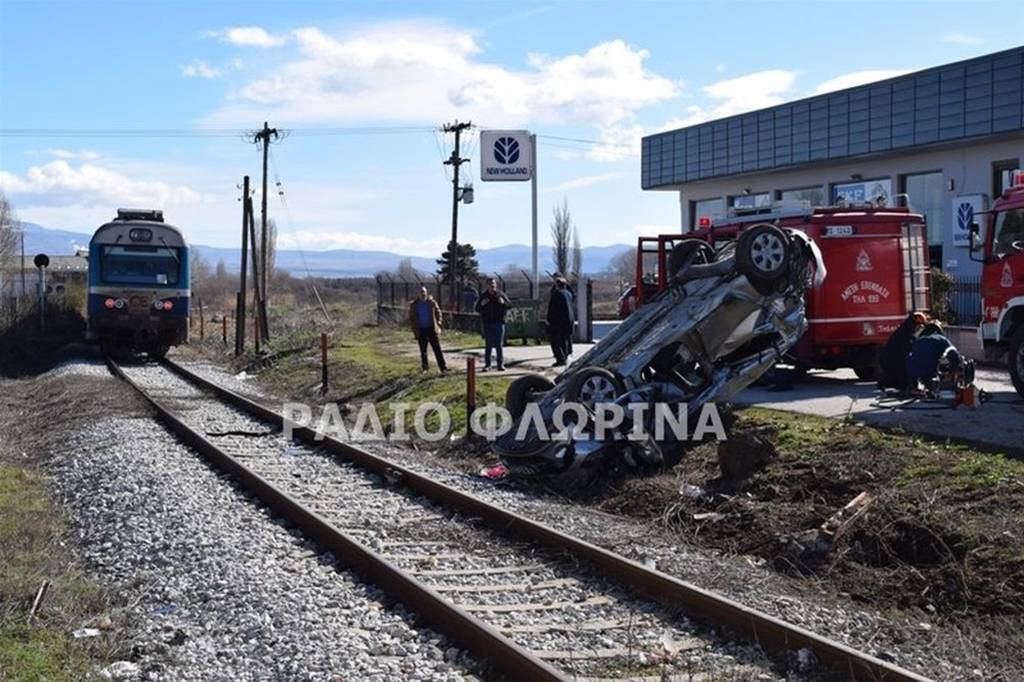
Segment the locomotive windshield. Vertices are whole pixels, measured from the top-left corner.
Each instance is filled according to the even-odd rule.
[[[178,284],[181,268],[180,249],[171,247],[120,245],[106,245],[102,247],[101,268],[101,277],[104,282],[109,283],[167,286]]]

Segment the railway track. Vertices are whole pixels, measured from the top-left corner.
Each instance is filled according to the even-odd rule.
[[[355,446],[328,437],[318,441],[310,428],[295,428],[296,442],[284,440],[281,415],[171,362],[123,367],[108,357],[109,369],[141,393],[175,434],[274,511],[330,551],[341,562],[422,616],[426,622],[509,678],[537,680],[685,677],[681,679],[758,679],[760,675],[786,677],[793,652],[807,648],[828,672],[865,680],[925,680],[921,676],[632,561],[433,480]]]

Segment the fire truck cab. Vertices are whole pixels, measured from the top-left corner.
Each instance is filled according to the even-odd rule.
[[[987,358],[995,359],[1005,356],[1009,366],[1011,379],[1017,392],[1024,397],[1024,172],[1018,170],[1013,177],[1013,186],[1003,192],[990,209],[983,237],[977,222],[971,226],[971,258],[977,252],[979,241],[983,243],[981,292],[982,318],[979,333]]]
[[[925,219],[905,207],[888,207],[871,204],[812,208],[808,202],[777,202],[769,206],[752,209],[731,209],[727,217],[714,221],[701,217],[697,229],[691,233],[640,238],[638,242],[636,288],[639,306],[644,303],[644,284],[654,282],[663,290],[670,276],[672,246],[682,238],[699,237],[714,243],[735,239],[745,228],[766,222],[805,232],[820,248],[828,274],[822,286],[807,292],[807,330],[787,358],[799,369],[851,367],[863,381],[876,378],[879,350],[899,324],[913,311],[927,311],[931,306],[930,275]],[[656,264],[654,274],[644,271],[653,260]]]

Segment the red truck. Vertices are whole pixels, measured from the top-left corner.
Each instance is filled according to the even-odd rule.
[[[822,287],[808,292],[807,309],[808,330],[792,351],[791,360],[798,369],[851,367],[862,380],[873,380],[877,375],[878,351],[898,325],[913,311],[927,311],[931,305],[931,280],[925,219],[905,207],[888,207],[873,205],[851,205],[831,207],[811,207],[807,204],[779,202],[769,207],[735,211],[715,222],[701,217],[698,229],[688,234],[642,237],[638,240],[636,280],[637,304],[642,305],[652,285],[661,290],[667,286],[669,254],[674,243],[684,237],[698,237],[713,242],[732,239],[749,226],[764,223],[799,229],[809,235],[821,249],[828,275]]]
[[[983,238],[977,222],[971,225],[971,258],[978,249],[979,240],[983,244],[981,289],[982,321],[978,331],[987,358],[995,359],[1006,356],[1013,384],[1019,395],[1024,396],[1024,172],[1018,171],[1014,174],[1013,185],[996,200],[988,214]]]

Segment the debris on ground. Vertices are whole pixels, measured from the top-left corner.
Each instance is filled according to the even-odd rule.
[[[747,478],[777,457],[777,452],[773,441],[777,430],[769,424],[750,428],[734,429],[727,439],[719,443],[717,452],[719,466],[724,477],[737,480]]]

